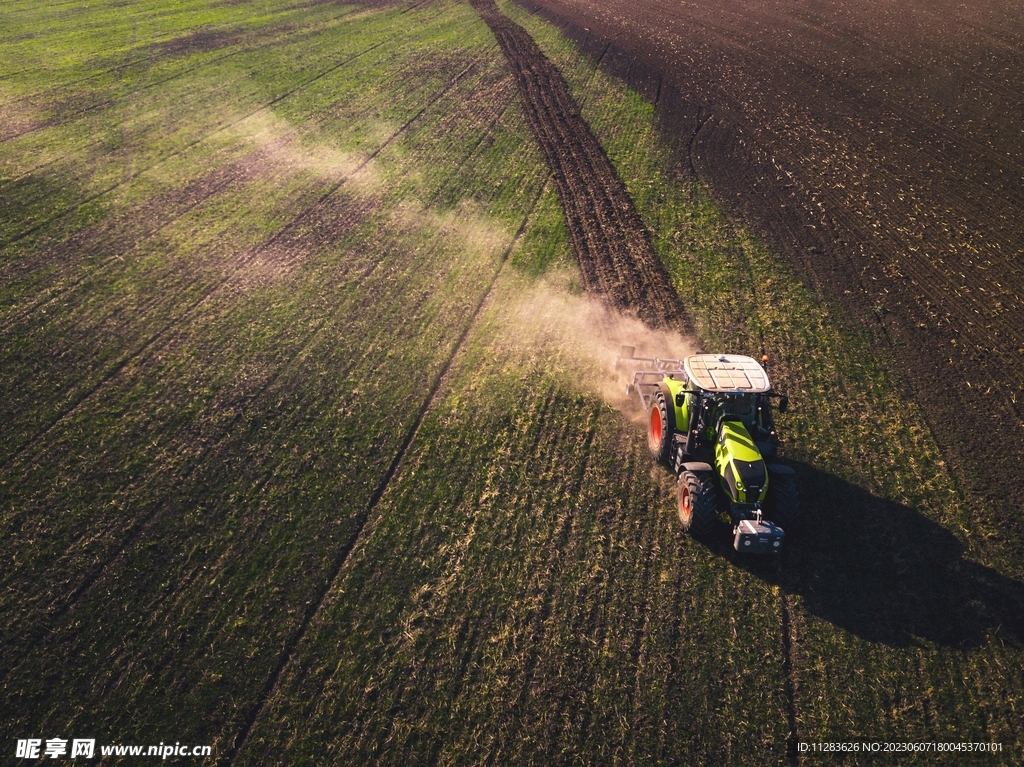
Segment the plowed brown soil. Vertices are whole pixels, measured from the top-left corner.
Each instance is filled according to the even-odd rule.
[[[587,290],[602,296],[619,309],[633,313],[652,326],[690,330],[686,315],[662,264],[655,255],[648,234],[625,187],[584,120],[559,71],[545,57],[528,33],[500,12],[492,0],[470,0],[494,34],[514,74],[521,96],[524,113],[555,179],[572,246]]]
[[[873,333],[926,411],[931,427],[966,484],[994,513],[982,512],[1015,540],[1017,510],[1024,504],[1022,429],[1024,425],[1024,279],[1024,141],[1024,8],[1018,4],[864,0],[844,4],[787,0],[683,3],[649,0],[530,0],[528,5],[556,21],[606,67],[626,78],[657,104],[688,168],[710,185],[719,199],[766,235],[825,296],[845,306],[852,321]]]

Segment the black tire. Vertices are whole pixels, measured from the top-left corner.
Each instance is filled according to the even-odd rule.
[[[674,431],[674,409],[670,411],[667,401],[662,391],[657,391],[653,396],[650,410],[648,414],[648,447],[651,455],[656,461],[665,465],[670,465]]]
[[[797,520],[800,514],[799,500],[796,482],[794,474],[771,474],[769,478],[768,505],[768,515],[772,522],[785,530]]]
[[[709,476],[705,478],[693,472],[685,471],[680,474],[678,481],[678,514],[684,530],[695,535],[702,535],[710,532],[714,519],[716,507],[715,489],[713,479]]]

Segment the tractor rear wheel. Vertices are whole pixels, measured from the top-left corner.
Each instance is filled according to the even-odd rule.
[[[706,534],[710,531],[714,518],[716,505],[715,488],[711,477],[705,478],[695,472],[685,471],[680,474],[678,481],[678,514],[684,530],[696,535]]]
[[[769,480],[769,487],[767,501],[769,517],[773,522],[785,530],[789,526],[799,517],[799,498],[794,474],[773,474]]]
[[[670,462],[674,428],[671,418],[674,413],[670,414],[666,400],[663,392],[658,391],[653,394],[648,420],[648,445],[650,453],[655,460],[667,466]]]

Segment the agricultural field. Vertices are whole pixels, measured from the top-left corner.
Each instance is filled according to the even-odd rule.
[[[821,741],[966,741],[1002,744],[999,753],[970,755],[970,763],[1018,764],[1024,756],[1024,582],[1017,523],[974,487],[916,388],[874,327],[787,256],[786,241],[763,238],[704,184],[668,134],[657,76],[619,78],[607,45],[506,1],[379,3],[171,0],[46,3],[15,0],[0,7],[0,525],[0,725],[11,762],[19,738],[95,738],[98,744],[204,744],[217,764],[796,764],[840,761],[796,746]],[[684,536],[674,512],[674,477],[655,467],[611,363],[620,344],[679,355],[698,348],[771,355],[770,374],[794,405],[780,420],[787,461],[797,469],[805,514],[779,560],[747,560],[732,551],[725,521],[705,540]],[[964,755],[931,752],[885,763],[964,764]],[[882,760],[849,753],[841,764]]]

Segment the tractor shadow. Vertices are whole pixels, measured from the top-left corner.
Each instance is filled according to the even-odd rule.
[[[964,545],[951,533],[909,507],[873,496],[865,490],[804,463],[790,462],[797,472],[802,508],[801,519],[787,532],[786,549],[777,559],[738,554],[732,547],[731,527],[721,518],[712,532],[699,543],[741,568],[802,598],[802,605],[810,613],[870,641],[893,646],[909,646],[921,639],[952,647],[967,648],[983,645],[989,632],[996,630],[1008,640],[1024,644],[1024,584],[964,557]]]

